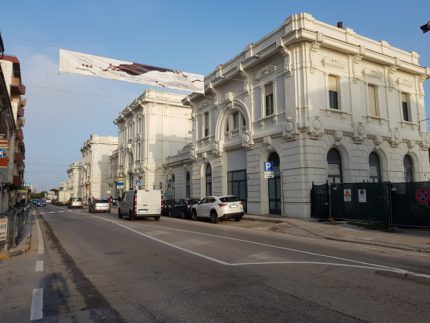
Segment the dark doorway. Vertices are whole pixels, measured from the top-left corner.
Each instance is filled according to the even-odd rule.
[[[246,170],[238,170],[236,171],[228,171],[227,173],[228,185],[228,194],[230,194],[235,195],[238,199],[242,201],[242,204],[244,208],[245,214],[247,211],[247,177]]]
[[[281,188],[280,163],[279,155],[274,152],[269,155],[268,161],[271,161],[273,165],[274,178],[269,178],[268,181],[269,208],[269,214],[281,214],[281,207],[282,203],[281,198],[282,193]]]

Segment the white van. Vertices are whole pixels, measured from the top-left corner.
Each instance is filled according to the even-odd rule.
[[[119,218],[123,218],[123,216],[127,216],[130,221],[138,217],[154,217],[155,221],[159,221],[161,213],[161,202],[162,194],[160,190],[147,190],[141,189],[139,190],[134,190],[126,191],[123,196],[122,200],[119,201],[118,216]]]

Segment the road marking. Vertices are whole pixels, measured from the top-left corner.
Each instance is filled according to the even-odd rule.
[[[38,272],[43,272],[44,268],[44,261],[42,260],[38,260],[36,263],[35,271]]]
[[[186,249],[150,236],[128,227],[115,220],[105,218],[98,216],[94,216],[94,217],[119,226],[127,230],[174,248],[199,257],[227,266],[246,266],[263,265],[286,264],[311,264],[328,265],[353,268],[363,269],[378,270],[397,273],[403,275],[410,275],[408,276],[430,279],[430,275],[417,273],[394,267],[390,267],[371,263],[363,262],[341,257],[332,256],[296,249],[284,247],[242,239],[228,237],[212,234],[204,233],[181,229],[142,224],[145,227],[151,227],[161,229],[170,229],[168,230],[183,232],[229,240],[252,244],[300,253],[349,262],[354,264],[347,264],[323,262],[284,261],[266,262],[231,263],[226,262],[191,250]]]
[[[224,265],[228,265],[230,264],[226,262],[197,252],[192,251],[170,243],[161,240],[133,229],[121,224],[117,222],[116,223],[111,220],[103,218],[98,216],[93,216],[95,217],[115,224],[125,229],[152,240],[179,250],[214,262]]]
[[[152,236],[156,236],[168,234],[168,232],[164,230],[156,230],[158,231],[154,231],[147,233]]]
[[[42,233],[41,231],[39,221],[41,220],[37,220],[36,223],[37,232],[38,238],[38,253],[39,255],[44,253],[44,245]]]
[[[34,289],[33,288],[31,309],[30,320],[41,320],[43,317],[43,288],[37,288],[39,289]]]

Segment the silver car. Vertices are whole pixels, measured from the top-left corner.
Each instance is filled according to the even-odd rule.
[[[98,212],[105,212],[110,213],[111,209],[111,206],[109,201],[107,200],[109,199],[94,199],[94,200],[90,202],[89,207],[89,209],[88,209],[90,213],[93,212],[93,213]]]
[[[242,203],[236,196],[232,195],[227,195],[223,196],[208,196],[202,199],[196,204],[192,206],[191,214],[193,219],[195,220],[199,217],[209,217],[212,223],[218,223],[218,219],[227,219],[232,218],[237,221],[240,221],[244,214],[244,211]]]

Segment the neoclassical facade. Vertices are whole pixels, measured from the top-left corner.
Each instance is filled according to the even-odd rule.
[[[79,176],[80,182],[76,192],[82,192],[82,198],[86,201],[90,198],[105,198],[111,196],[113,188],[111,169],[111,158],[112,152],[118,148],[118,138],[110,136],[101,136],[93,134],[83,145],[81,149],[82,159],[80,171],[83,173]]]
[[[119,139],[118,156],[111,160],[118,160],[117,177],[117,183],[125,183],[119,190],[123,191],[137,187],[162,189],[167,194],[172,194],[171,185],[171,179],[166,177],[166,170],[163,166],[167,157],[175,154],[185,145],[191,142],[192,132],[191,107],[182,103],[184,96],[176,94],[151,90],[146,90],[142,95],[126,107],[114,122],[117,126]]]
[[[430,77],[430,69],[419,65],[418,54],[393,47],[385,41],[375,41],[357,34],[351,29],[332,26],[317,20],[309,14],[300,13],[286,19],[284,24],[225,63],[220,65],[205,78],[205,94],[191,94],[183,101],[193,108],[193,141],[176,155],[169,157],[164,165],[169,177],[175,179],[177,198],[188,196],[201,197],[211,194],[235,194],[241,198],[250,214],[281,214],[285,216],[310,217],[310,191],[312,183],[380,181],[402,182],[407,181],[428,181],[430,177],[429,145],[430,137],[426,130],[423,82]],[[263,163],[271,160],[273,167],[273,178],[264,178]]]
[[[70,197],[83,197],[83,190],[82,192],[83,187],[84,186],[80,184],[83,182],[82,175],[83,177],[83,167],[81,162],[80,161],[76,161],[70,165],[67,171],[68,176],[67,185],[69,192]]]

